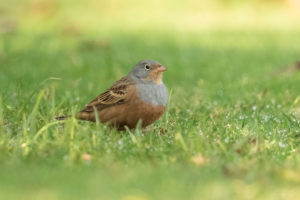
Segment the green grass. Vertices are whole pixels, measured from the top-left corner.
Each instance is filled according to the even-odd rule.
[[[261,27],[253,28],[218,28],[188,31],[154,30],[150,28],[124,30],[116,27],[110,31],[89,30],[79,34],[45,27],[45,31],[29,31],[25,28],[0,36],[0,199],[124,199],[128,200],[149,199],[299,199],[300,191],[300,71],[282,71],[283,68],[299,60],[300,45],[300,27],[280,28]],[[170,98],[166,114],[149,129],[118,132],[103,125],[69,119],[63,124],[53,119],[62,114],[73,114],[115,81],[128,73],[137,62],[145,58],[153,58],[168,67],[164,79],[170,93]]]

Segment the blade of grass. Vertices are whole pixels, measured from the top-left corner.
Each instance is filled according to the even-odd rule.
[[[52,126],[60,123],[64,123],[61,121],[54,121],[56,122],[49,123],[43,126],[36,134],[33,139],[35,143],[36,141],[37,143],[37,140],[41,134]]]
[[[2,137],[3,141],[5,139],[4,136],[5,138],[4,129],[4,123],[3,112],[2,99],[0,96],[0,134],[3,138]]]
[[[32,132],[35,132],[36,126],[35,128],[36,122],[36,117],[38,110],[41,100],[44,95],[44,90],[41,90],[38,96],[34,107],[29,117],[28,116],[29,127]]]
[[[136,146],[140,147],[140,143],[137,139],[135,135],[131,132],[129,128],[127,126],[125,127],[127,132],[129,133],[131,137],[132,143],[138,145]]]
[[[180,144],[180,145],[184,151],[188,151],[188,149],[182,136],[180,132],[179,132],[175,134],[175,139],[176,143]]]

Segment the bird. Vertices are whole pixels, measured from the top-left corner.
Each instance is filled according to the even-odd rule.
[[[163,73],[168,69],[155,60],[146,59],[137,63],[133,68],[128,75],[115,82],[113,85],[94,99],[75,115],[77,119],[95,122],[98,120],[102,123],[107,124],[112,127],[115,127],[117,130],[134,129],[140,122],[142,129],[150,125],[161,117],[165,113],[168,102],[168,92],[167,88],[163,82]],[[58,117],[58,119],[63,119],[66,117]]]

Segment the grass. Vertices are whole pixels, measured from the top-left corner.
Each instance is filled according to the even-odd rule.
[[[300,29],[296,27],[282,28],[259,27],[253,28],[219,28],[175,32],[168,29],[155,32],[150,28],[126,31],[119,27],[105,33],[93,30],[78,34],[74,29],[59,31],[44,26],[45,31],[29,32],[26,27],[0,36],[0,197],[4,199],[124,199],[128,200],[145,199],[298,199],[300,182],[300,75],[299,71],[285,71],[281,69],[299,60]],[[149,129],[118,132],[101,125],[69,119],[64,124],[54,120],[55,116],[63,114],[73,114],[115,81],[128,73],[134,64],[145,58],[156,59],[168,68],[164,78],[170,93],[170,98],[166,114]]]

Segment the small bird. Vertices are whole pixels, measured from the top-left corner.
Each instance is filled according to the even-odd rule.
[[[156,61],[152,60],[143,60],[138,63],[135,66],[128,75],[122,78],[88,104],[84,109],[77,113],[76,118],[95,122],[97,117],[100,122],[109,124],[109,125],[118,129],[119,130],[123,130],[127,127],[131,129],[135,128],[140,120],[143,128],[153,123],[162,116],[166,109],[168,98],[168,92],[163,80],[163,72],[168,69]],[[57,119],[62,119],[65,117],[60,117]]]

